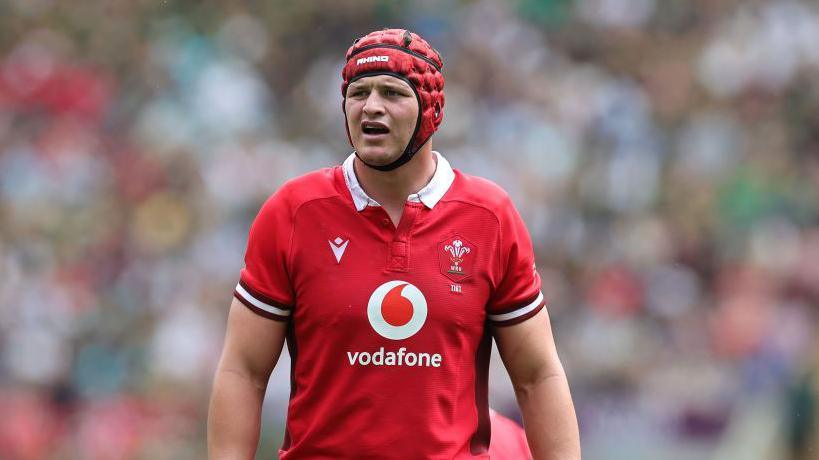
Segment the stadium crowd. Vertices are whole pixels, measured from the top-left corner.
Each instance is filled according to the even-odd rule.
[[[0,304],[0,457],[12,459],[203,459],[207,402],[232,290],[237,281],[249,225],[263,200],[286,180],[308,170],[340,163],[349,152],[340,101],[340,57],[355,37],[381,25],[416,30],[440,48],[447,82],[444,123],[433,144],[456,168],[493,179],[509,191],[531,230],[557,341],[572,387],[586,459],[816,459],[819,444],[819,107],[819,6],[808,0],[602,0],[253,2],[72,2],[9,0],[0,5]],[[288,397],[286,355],[275,372],[268,392],[262,453],[275,456]],[[501,364],[494,360],[491,401],[494,408],[514,418],[516,407]]]

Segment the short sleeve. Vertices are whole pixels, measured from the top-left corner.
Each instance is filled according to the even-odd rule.
[[[253,311],[265,317],[280,321],[286,321],[292,313],[294,302],[294,297],[288,270],[288,258],[293,231],[292,211],[280,190],[266,201],[259,212],[250,229],[245,259],[245,267],[241,270],[240,280],[234,292],[235,297]]]
[[[491,323],[498,326],[505,326],[519,323],[536,315],[545,305],[544,297],[541,291],[541,279],[536,269],[532,242],[524,223],[510,199],[498,214],[499,224],[499,261],[498,266],[500,283],[495,289],[488,305],[488,318]]]

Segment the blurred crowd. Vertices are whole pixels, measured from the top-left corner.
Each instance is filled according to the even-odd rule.
[[[350,152],[341,111],[340,76],[344,53],[353,39],[379,27],[406,27],[423,35],[443,54],[446,101],[444,123],[432,143],[458,169],[493,179],[509,191],[531,230],[561,358],[568,372],[580,421],[585,459],[818,459],[819,447],[819,4],[808,0],[731,0],[299,1],[60,2],[52,0],[6,0],[0,6],[0,459],[204,459],[207,400],[250,224],[262,201],[284,181],[306,171],[340,163]],[[280,440],[289,384],[286,355],[270,379],[260,456],[274,457]],[[491,380],[493,408],[516,418],[516,406],[501,364],[495,359]]]

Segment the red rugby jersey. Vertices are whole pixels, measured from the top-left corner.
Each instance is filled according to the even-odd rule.
[[[453,170],[445,159],[436,153],[438,164],[432,182],[408,199],[399,226],[395,228],[385,211],[364,193],[354,176],[352,154],[342,166],[317,171],[289,181],[266,201],[251,228],[244,267],[234,295],[257,314],[288,323],[287,345],[291,356],[291,390],[285,438],[280,453],[282,459],[364,458],[397,459],[487,458],[490,432],[487,387],[492,325],[511,325],[534,316],[544,305],[540,279],[536,271],[531,241],[522,220],[505,192],[492,182]]]

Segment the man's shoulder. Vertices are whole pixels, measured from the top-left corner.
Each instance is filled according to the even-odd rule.
[[[512,204],[511,200],[508,194],[500,185],[489,179],[464,173],[456,170],[456,176],[452,193],[445,196],[444,200],[449,201],[456,201],[484,208],[493,213],[497,214]]]
[[[340,195],[335,184],[335,176],[337,167],[331,167],[312,171],[287,181],[268,198],[268,203],[278,206],[285,206],[295,211],[303,204],[319,199],[332,197]]]

